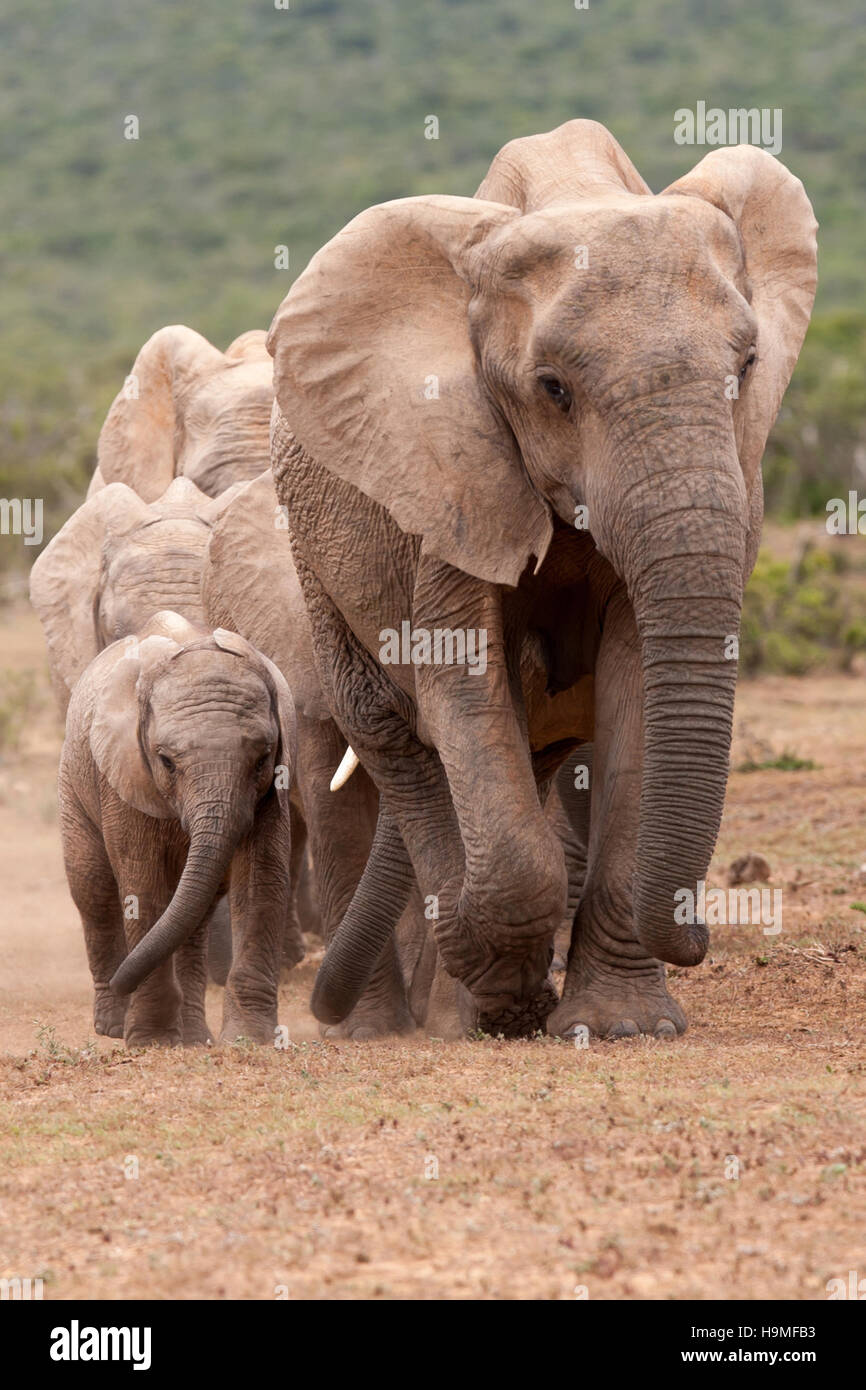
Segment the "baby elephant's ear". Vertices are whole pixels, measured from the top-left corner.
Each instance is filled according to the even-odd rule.
[[[175,813],[158,791],[141,749],[139,683],[143,672],[147,672],[178,650],[177,643],[166,637],[152,636],[140,640],[132,636],[116,643],[98,658],[90,673],[95,689],[94,707],[90,730],[90,747],[99,770],[122,800],[144,814],[161,819],[173,819]]]
[[[247,659],[262,675],[275,703],[280,733],[280,748],[277,753],[276,763],[286,766],[289,785],[293,781],[296,764],[296,716],[293,698],[287,682],[277,666],[242,636],[223,628],[219,628],[213,631],[214,642],[223,650],[232,652]]]
[[[429,196],[393,201],[365,211],[326,244],[295,283],[273,320],[267,344],[275,359],[275,392],[283,421],[302,448],[319,463],[387,508],[402,530],[422,536],[422,550],[484,580],[516,585],[530,557],[543,558],[553,530],[549,509],[531,485],[512,434],[492,404],[470,339],[469,308],[476,274],[483,273],[489,241],[521,216],[517,210],[477,199]],[[272,459],[276,476],[291,458],[291,444],[278,424],[273,437]]]

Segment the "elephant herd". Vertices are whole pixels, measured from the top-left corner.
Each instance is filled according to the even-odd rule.
[[[303,932],[321,932],[327,946],[310,1005],[327,1033],[362,1039],[421,1028],[442,1037],[471,1032],[676,1036],[687,1021],[666,988],[664,962],[695,965],[707,951],[706,925],[677,918],[677,893],[705,878],[719,825],[727,780],[742,591],[757,554],[762,516],[761,457],[807,329],[816,283],[816,223],[802,185],[771,154],[747,145],[713,151],[660,195],[653,195],[612,135],[582,120],[503,147],[474,198],[426,195],[384,203],[359,215],[316,255],[278,308],[269,333],[247,332],[222,353],[187,327],[162,328],[143,347],[103,426],[89,496],[38,558],[30,582],[66,724],[59,779],[60,820],[69,889],[82,918],[98,1032],[137,1043],[207,1043],[206,970],[225,983],[221,1039],[274,1040],[280,972],[303,957]],[[404,633],[396,658],[385,633]]]

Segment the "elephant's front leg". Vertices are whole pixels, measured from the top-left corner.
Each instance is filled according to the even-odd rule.
[[[241,842],[232,860],[229,876],[229,902],[232,928],[233,958],[225,989],[221,1042],[233,1042],[241,1036],[259,1043],[274,1043],[277,1020],[277,1001],[283,937],[291,896],[291,861],[288,801],[273,793],[259,805],[250,834]]]
[[[591,818],[587,875],[576,916],[562,999],[546,1024],[550,1034],[568,1035],[583,1027],[599,1037],[619,1037],[646,1033],[669,1038],[687,1027],[684,1013],[666,989],[664,964],[646,955],[637,938],[634,921],[632,886],[635,872],[641,789],[643,736],[641,663],[632,610],[624,595],[616,595],[609,606],[597,664],[595,731],[591,769]]]
[[[66,871],[71,894],[81,916],[88,962],[94,986],[94,1030],[99,1035],[119,1038],[123,1036],[127,999],[113,995],[108,982],[127,954],[119,889],[100,834],[79,807],[63,767],[61,767],[60,790],[61,826]]]
[[[183,997],[182,1010],[182,1039],[184,1046],[210,1045],[213,1041],[205,1016],[205,1002],[208,968],[208,936],[213,914],[212,912],[178,949],[176,955],[176,969]]]
[[[447,779],[465,853],[465,872],[457,901],[441,904],[436,936],[446,969],[469,989],[479,1009],[481,1027],[508,1033],[529,1033],[542,1025],[556,998],[547,980],[550,949],[565,909],[567,886],[562,845],[540,802],[528,742],[519,680],[507,656],[500,590],[472,579],[439,562],[422,557],[415,583],[413,626],[432,632],[434,660],[419,666],[416,675],[419,715],[437,749]],[[435,661],[436,629],[462,637],[468,659]]]

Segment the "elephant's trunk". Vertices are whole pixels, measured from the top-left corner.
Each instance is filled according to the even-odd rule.
[[[377,826],[368,861],[345,915],[331,941],[315,981],[310,1007],[315,1017],[324,1024],[337,1024],[345,1019],[358,1002],[369,982],[379,957],[407,902],[414,880],[413,870],[400,833],[381,799]]]
[[[703,959],[709,942],[706,926],[699,920],[675,921],[676,906],[689,900],[674,895],[685,889],[697,898],[697,883],[705,877],[718,834],[727,783],[737,660],[724,655],[725,641],[738,633],[739,605],[731,597],[697,600],[684,594],[654,603],[650,618],[642,606],[638,615],[644,675],[644,752],[634,901],[638,938],[651,956],[679,965],[695,965]],[[695,569],[690,580],[696,592],[708,575],[703,566]],[[689,583],[687,565],[682,580]]]
[[[745,489],[729,429],[708,432],[690,448],[696,463],[673,472],[656,459],[661,480],[642,462],[643,477],[627,498],[630,540],[621,552],[619,568],[632,601],[642,647],[644,747],[634,898],[637,937],[649,955],[683,967],[699,963],[707,952],[708,934],[705,923],[687,909],[698,901],[698,885],[708,870],[720,824],[727,782],[737,667],[737,642],[743,594],[746,528]]]
[[[191,817],[189,830],[190,844],[183,872],[168,908],[127,957],[111,979],[111,989],[116,995],[129,995],[155,969],[172,955],[202,922],[213,905],[241,835],[238,812],[229,801],[216,802],[211,798],[210,802]]]

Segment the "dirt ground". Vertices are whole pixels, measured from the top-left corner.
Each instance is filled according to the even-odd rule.
[[[739,687],[733,766],[773,761],[785,752],[815,763],[814,769],[734,771],[711,884],[722,884],[727,865],[747,852],[764,854],[783,897],[783,931],[717,926],[708,960],[691,972],[671,970],[672,988],[690,1015],[690,1031],[676,1043],[642,1039],[592,1043],[587,1050],[559,1040],[444,1042],[422,1037],[391,1043],[323,1043],[305,1006],[318,958],[314,952],[282,987],[280,1015],[292,1038],[288,1048],[126,1053],[116,1042],[92,1037],[90,988],[80,928],[65,889],[53,789],[60,732],[52,708],[37,622],[23,606],[0,614],[0,668],[34,673],[37,708],[18,746],[0,757],[0,1277],[42,1277],[45,1298],[185,1298],[824,1299],[828,1279],[866,1274],[866,867],[866,726],[863,677],[766,678]],[[220,991],[212,986],[208,1012],[218,1020]]]

